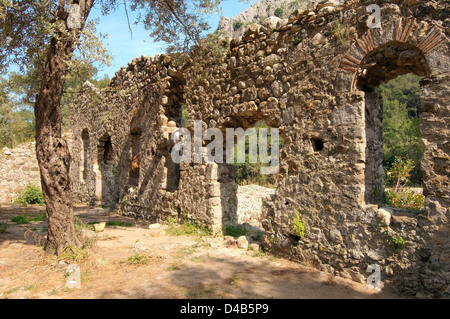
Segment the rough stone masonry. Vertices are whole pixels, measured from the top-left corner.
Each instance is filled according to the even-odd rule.
[[[202,120],[205,128],[248,128],[263,119],[269,126],[278,128],[285,144],[280,153],[280,163],[275,194],[264,199],[261,223],[264,230],[262,241],[264,250],[312,265],[321,270],[362,282],[368,277],[367,267],[374,264],[380,267],[382,284],[397,286],[402,292],[420,297],[448,297],[450,293],[450,246],[449,203],[450,149],[449,40],[450,26],[449,3],[444,1],[425,1],[353,0],[341,4],[336,1],[313,3],[306,10],[293,12],[288,19],[279,21],[276,28],[256,24],[250,25],[243,35],[228,42],[197,47],[188,58],[178,55],[141,56],[117,71],[107,88],[98,90],[86,83],[72,110],[73,146],[72,182],[75,194],[80,202],[108,206],[128,215],[156,222],[164,221],[171,217],[191,220],[206,225],[218,234],[226,224],[236,220],[237,187],[234,181],[235,167],[225,163],[181,164],[181,181],[178,190],[174,191],[174,170],[169,151],[170,129],[167,124],[172,120],[181,125],[183,114],[189,117],[187,128],[193,131],[193,120]],[[425,209],[418,213],[383,208],[382,147],[382,102],[375,89],[379,84],[406,73],[422,75],[420,124],[423,152],[422,166],[424,183]],[[372,3],[380,7],[380,27],[368,28],[367,19],[372,15],[366,9]],[[306,229],[303,237],[294,231],[293,218],[299,215]],[[402,237],[405,241],[404,249],[396,249],[391,242],[392,237]],[[140,157],[139,168],[130,165],[137,153]]]

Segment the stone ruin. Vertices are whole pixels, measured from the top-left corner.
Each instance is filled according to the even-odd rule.
[[[181,182],[178,190],[173,193],[174,174],[169,149],[170,133],[166,125],[171,119],[180,125],[184,112],[189,118],[188,129],[193,130],[193,120],[201,120],[208,128],[248,128],[263,119],[269,126],[278,128],[285,144],[280,153],[280,163],[275,194],[264,199],[262,223],[263,229],[262,244],[265,249],[275,254],[306,263],[320,270],[365,283],[369,264],[380,266],[382,283],[395,285],[401,292],[418,296],[445,297],[450,296],[450,244],[449,207],[450,145],[449,138],[450,96],[448,91],[450,66],[449,43],[450,24],[449,5],[443,1],[422,1],[354,0],[339,4],[328,1],[313,5],[307,10],[294,12],[274,28],[254,24],[239,38],[208,48],[198,47],[187,60],[178,55],[141,56],[118,70],[107,88],[99,91],[87,82],[72,109],[72,179],[74,195],[79,202],[110,207],[126,215],[154,222],[163,222],[171,217],[201,223],[220,233],[224,226],[236,219],[236,185],[233,181],[236,170],[233,165],[216,163],[181,164]],[[422,76],[420,125],[423,154],[422,162],[425,209],[417,213],[383,208],[382,127],[382,101],[375,89],[380,84],[408,72]],[[369,29],[367,21],[372,13],[366,7],[376,3],[381,9],[381,25]],[[295,214],[300,214],[306,229],[306,236],[300,237],[293,230],[292,219]],[[394,249],[391,240],[392,236],[405,238],[404,249]],[[132,169],[132,158],[140,153],[140,167]]]

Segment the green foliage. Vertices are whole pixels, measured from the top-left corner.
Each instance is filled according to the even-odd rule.
[[[229,236],[235,237],[236,238],[242,236],[246,236],[250,237],[255,240],[260,240],[262,236],[262,232],[259,230],[254,230],[244,226],[245,225],[227,225],[224,231],[224,235]]]
[[[207,236],[211,235],[211,231],[206,227],[205,226],[190,222],[191,221],[185,221],[184,223],[180,224],[176,224],[173,218],[168,219],[168,226],[167,232],[171,234],[176,236],[189,235],[203,236]]]
[[[399,249],[398,250],[402,249],[405,243],[405,240],[400,236],[398,237],[392,236],[391,239],[392,244],[394,245],[395,249]]]
[[[259,155],[259,149],[256,150],[258,154],[256,163],[250,163],[249,145],[249,141],[246,137],[245,146],[245,163],[236,163],[236,173],[235,182],[240,185],[255,184],[268,187],[273,187],[275,183],[275,175],[268,175],[260,173],[262,166],[269,166],[271,163],[263,163]],[[271,131],[264,121],[258,121],[255,125],[256,133],[259,134],[259,129],[262,128],[268,129],[267,132],[267,143],[268,149],[267,154],[271,154]],[[280,150],[284,145],[284,141],[280,136],[279,141],[279,146]],[[235,160],[237,160],[237,144],[235,147]]]
[[[392,165],[389,169],[385,169],[384,180],[388,186],[393,188],[385,191],[385,202],[389,205],[393,207],[407,209],[420,210],[424,205],[424,195],[415,193],[411,190],[405,188],[409,181],[410,173],[414,168],[415,165],[413,160],[404,158],[397,155]]]
[[[249,231],[249,229],[242,225],[227,225],[225,228],[224,235],[228,236],[237,237],[244,236],[248,235]]]
[[[196,45],[199,46],[203,46],[206,50],[217,62],[224,61],[226,56],[229,51],[229,47],[228,42],[223,40],[223,38],[219,32],[215,32],[207,35]]]
[[[132,227],[133,225],[134,224],[130,222],[118,221],[107,221],[106,223],[106,227],[118,227],[116,226],[125,227]]]
[[[414,168],[411,172],[410,183],[418,186],[422,184],[422,175],[420,165],[422,154],[420,139],[419,115],[420,109],[420,88],[419,83],[420,77],[410,74],[406,74],[388,82],[388,83],[380,85],[378,89],[383,98],[383,149],[384,153],[383,164],[386,169],[390,169],[395,161],[396,156],[412,159],[416,164]]]
[[[234,31],[238,31],[244,24],[243,22],[239,21],[235,21],[233,24],[233,29]]]
[[[423,194],[419,194],[415,193],[411,190],[405,189],[396,192],[387,190],[385,193],[385,200],[386,204],[396,208],[419,210],[424,207],[424,203],[425,197]]]
[[[299,36],[294,37],[292,40],[291,40],[294,45],[297,45],[303,41],[303,38]]]
[[[45,213],[43,213],[41,214],[36,216],[26,215],[19,215],[12,218],[11,221],[16,223],[19,224],[27,224],[31,222],[41,221],[45,221],[46,220],[46,216]]]
[[[5,233],[7,229],[8,224],[5,222],[1,223],[0,224],[0,233]]]
[[[347,44],[350,38],[350,36],[349,29],[346,27],[347,26],[342,24],[337,20],[332,23],[333,32],[336,37],[341,43],[344,47]]]
[[[185,127],[188,127],[189,125],[189,112],[186,105],[182,105],[182,117],[185,121]]]
[[[385,183],[389,186],[394,187],[394,191],[398,192],[402,188],[409,182],[410,172],[414,169],[415,165],[414,161],[411,159],[406,159],[400,156],[395,156],[394,161],[389,169],[385,169],[384,177]]]
[[[148,260],[146,256],[138,254],[133,255],[128,258],[128,263],[132,265],[143,265],[147,264]]]
[[[275,16],[279,18],[283,18],[284,13],[284,9],[283,7],[279,7],[275,9],[274,14]]]
[[[84,263],[88,260],[89,256],[89,253],[87,249],[73,246],[68,246],[64,247],[62,251],[59,256],[59,260],[63,261],[69,264],[79,264]]]
[[[0,148],[7,147],[12,148],[21,143],[26,141],[30,141],[34,139],[34,113],[28,109],[19,104],[16,98],[14,98],[14,92],[11,91],[10,82],[0,77]]]
[[[14,202],[16,204],[21,204],[25,206],[29,204],[45,205],[45,202],[43,194],[41,188],[37,186],[30,184],[28,184],[20,193],[18,197]]]
[[[305,236],[306,232],[306,228],[302,217],[296,208],[293,208],[294,212],[294,214],[291,220],[291,225],[295,233],[298,237],[302,238]]]

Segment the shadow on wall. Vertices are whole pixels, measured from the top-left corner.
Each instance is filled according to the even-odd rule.
[[[217,180],[220,185],[220,194],[222,213],[222,232],[225,233],[225,227],[231,224],[235,225],[238,224],[237,207],[238,209],[238,198],[237,194],[238,190],[238,185],[234,182],[236,174],[236,166],[229,164],[218,164],[218,178]]]
[[[111,140],[111,136],[106,132],[100,139],[97,148],[97,162],[94,168],[96,178],[95,195],[95,205],[106,205],[112,201],[111,195],[112,185],[114,177],[114,155],[113,148]]]

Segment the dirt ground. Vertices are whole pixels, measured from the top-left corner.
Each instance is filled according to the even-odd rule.
[[[150,230],[147,224],[131,220],[133,227],[107,227],[101,232],[87,232],[95,236],[91,242],[91,247],[78,255],[81,274],[81,288],[70,288],[66,286],[68,262],[54,256],[45,256],[40,244],[46,231],[46,221],[36,221],[25,224],[14,223],[10,220],[18,215],[37,216],[45,212],[43,207],[23,207],[12,205],[0,207],[0,222],[8,222],[7,232],[0,234],[0,298],[12,298],[56,299],[73,298],[80,299],[149,298],[154,299],[243,298],[247,299],[258,298],[290,299],[311,298],[402,298],[394,292],[384,289],[380,291],[352,281],[320,272],[304,265],[273,257],[266,253],[244,250],[233,246],[228,248],[223,239],[218,237],[185,235],[177,236],[168,234],[166,225]],[[75,214],[83,223],[110,221],[131,221],[101,208],[76,207]],[[146,257],[147,264],[132,264],[129,259],[137,254],[141,259]]]

